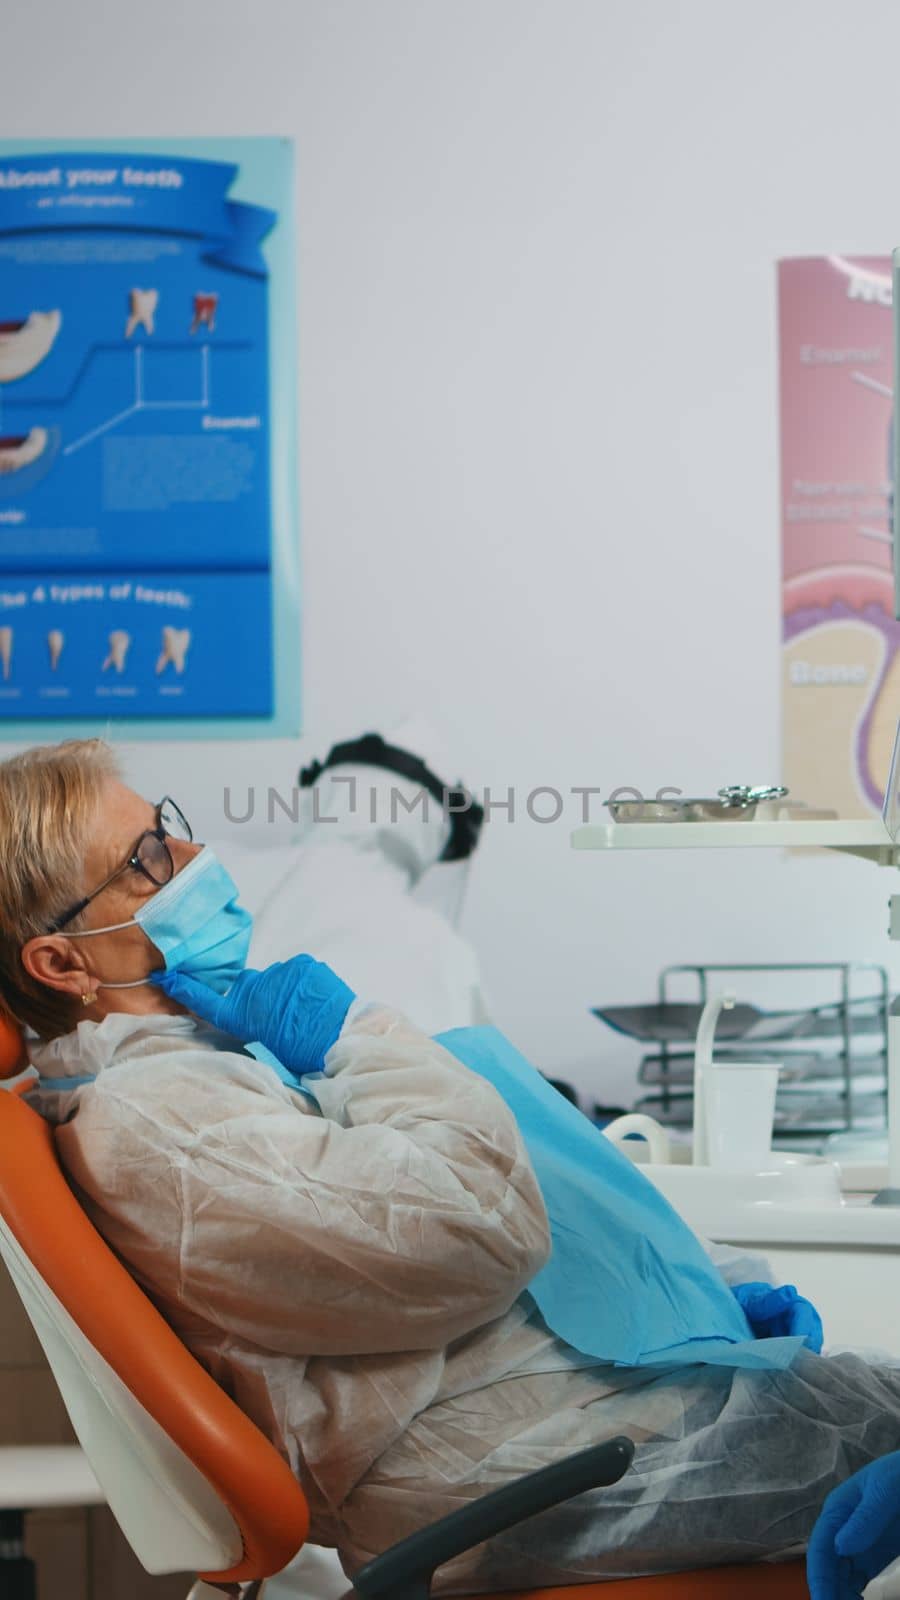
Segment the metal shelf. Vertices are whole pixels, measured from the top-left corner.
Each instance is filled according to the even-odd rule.
[[[575,829],[571,835],[571,847],[577,850],[629,850],[720,848],[827,848],[863,857],[887,866],[900,865],[900,847],[893,841],[881,820],[835,820],[806,821],[783,821],[624,823],[590,824]]]
[[[676,1012],[701,1011],[709,996],[711,980],[729,978],[728,988],[740,988],[742,1002],[728,1016],[744,1020],[716,1042],[718,1059],[789,1059],[794,1051],[804,1051],[804,1074],[779,1085],[775,1136],[819,1136],[860,1126],[884,1127],[890,995],[888,972],[883,966],[867,963],[805,962],[801,963],[706,963],[673,965],[659,972],[656,1004],[632,1008],[591,1008],[598,1019],[622,1034],[652,1047],[640,1063],[639,1082],[644,1092],[633,1109],[649,1111],[665,1123],[688,1127],[692,1119],[693,1060],[692,1039],[664,1037],[671,1028],[662,1026]],[[747,989],[755,980],[788,974],[797,978],[831,978],[838,986],[838,996],[827,1003],[788,1011],[764,1013],[749,1002]],[[686,977],[697,985],[698,999],[690,1004],[673,1000],[672,983]],[[853,997],[852,989],[861,976],[875,991]],[[818,1066],[825,1085],[814,1077]],[[779,1023],[787,1037],[778,1038]]]

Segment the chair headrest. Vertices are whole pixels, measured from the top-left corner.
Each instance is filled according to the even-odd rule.
[[[0,1080],[14,1077],[27,1066],[24,1037],[20,1026],[12,1018],[0,1014]]]

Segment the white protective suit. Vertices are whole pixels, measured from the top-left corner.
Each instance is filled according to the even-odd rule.
[[[827,1491],[872,1458],[900,1447],[900,1372],[870,1367],[851,1355],[829,1360],[803,1355],[788,1372],[750,1373],[698,1367],[671,1373],[612,1368],[580,1355],[550,1334],[524,1290],[549,1250],[545,1211],[515,1123],[495,1091],[396,1013],[356,1004],[328,1060],[319,1109],[230,1041],[185,1017],[110,1017],[33,1050],[34,1064],[45,1077],[97,1074],[87,1086],[35,1095],[57,1122],[60,1154],[92,1218],[195,1354],[289,1458],[310,1500],[313,1539],[337,1546],[349,1572],[389,1544],[471,1498],[570,1452],[624,1432],[638,1441],[634,1467],[619,1484],[545,1513],[441,1569],[434,1593],[469,1593],[653,1571],[784,1553],[805,1541]],[[733,1279],[751,1276],[739,1261]]]
[[[228,1039],[186,1018],[113,1016],[32,1051],[46,1077],[97,1074],[94,1084],[33,1099],[59,1127],[59,1150],[91,1215],[190,1347],[291,1461],[311,1501],[313,1539],[339,1546],[348,1571],[405,1534],[510,1479],[622,1431],[639,1441],[635,1466],[621,1484],[538,1517],[439,1572],[434,1592],[500,1590],[781,1552],[805,1539],[827,1489],[866,1460],[900,1445],[900,1384],[850,1358],[829,1362],[809,1358],[775,1377],[696,1369],[667,1375],[611,1369],[581,1356],[549,1333],[524,1291],[547,1250],[545,1215],[515,1125],[492,1088],[389,1009],[354,1009],[329,1061],[321,1096],[327,1116]],[[331,964],[360,995],[380,995],[430,1033],[484,1019],[475,955],[443,918],[415,903],[447,838],[439,814],[403,813],[387,826],[396,778],[359,768],[359,806],[350,806],[346,769],[319,780],[319,816],[293,845],[259,850],[242,828],[217,847],[256,917],[250,963],[261,966],[306,948]],[[346,1585],[304,1552],[274,1588],[332,1600]],[[707,1247],[730,1283],[769,1277],[764,1262],[721,1246]],[[420,727],[391,735],[433,759]]]

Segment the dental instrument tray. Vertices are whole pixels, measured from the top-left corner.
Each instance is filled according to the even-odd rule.
[[[886,1120],[887,1045],[890,998],[887,969],[870,964],[834,963],[678,965],[664,969],[658,979],[658,1000],[644,1005],[593,1007],[591,1013],[620,1036],[650,1047],[638,1067],[638,1085],[645,1090],[633,1107],[673,1127],[689,1128],[693,1118],[694,1050],[698,1027],[713,981],[734,986],[738,974],[746,996],[718,1017],[715,1046],[716,1059],[782,1063],[775,1114],[775,1140],[819,1139],[853,1128],[884,1128]],[[759,989],[792,1000],[809,980],[821,991],[826,983],[839,998],[775,1009],[760,1003]],[[698,999],[688,1001],[674,997],[686,977],[696,986]],[[852,993],[865,985],[865,994]]]
[[[610,797],[605,803],[615,823],[743,821],[802,821],[831,820],[839,814],[831,809],[813,808],[802,802],[787,800],[789,790],[782,786],[762,786],[730,785],[719,789],[715,797],[689,798],[675,795],[644,799],[635,794],[625,798]]]
[[[845,1009],[840,1001],[798,1011],[764,1011],[752,1004],[740,1003],[722,1013],[717,1022],[716,1035],[718,1041],[735,1040],[755,1042],[837,1037],[843,1033]],[[704,1007],[702,1003],[662,1003],[639,1006],[591,1008],[592,1014],[616,1031],[642,1042],[693,1043]],[[884,1027],[883,1000],[881,996],[866,996],[846,1003],[853,1011],[853,1032],[882,1034]]]

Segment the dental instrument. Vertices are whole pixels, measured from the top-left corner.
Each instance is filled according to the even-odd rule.
[[[835,811],[825,808],[812,808],[802,801],[788,801],[789,790],[783,786],[728,785],[720,788],[714,798],[687,798],[660,790],[656,797],[644,799],[632,790],[615,791],[605,803],[616,823],[689,822],[783,821],[793,818],[800,820],[825,820],[838,816]]]

